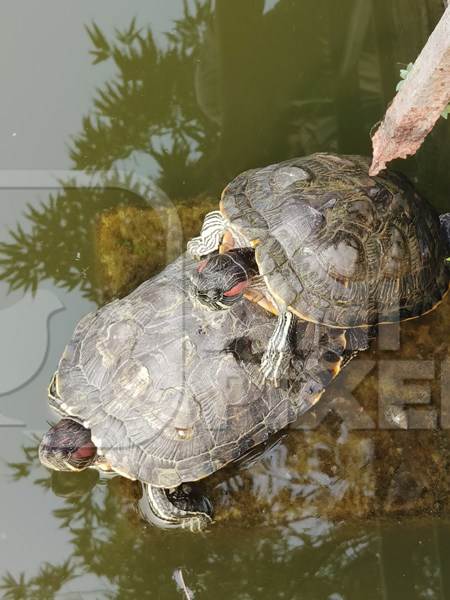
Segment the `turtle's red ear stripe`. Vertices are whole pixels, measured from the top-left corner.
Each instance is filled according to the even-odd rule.
[[[95,445],[91,442],[89,442],[89,443],[81,447],[72,454],[72,457],[76,459],[81,459],[92,458],[96,453],[96,449]]]
[[[229,297],[237,296],[238,295],[242,293],[248,286],[248,281],[243,281],[234,286],[229,290],[225,292],[224,291],[224,296]]]
[[[197,272],[201,273],[206,266],[208,261],[207,259],[202,261],[197,265]]]

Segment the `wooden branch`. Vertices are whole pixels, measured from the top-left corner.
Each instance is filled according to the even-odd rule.
[[[448,7],[420,54],[407,78],[388,109],[380,126],[372,138],[373,146],[373,158],[370,174],[375,175],[385,168],[386,163],[396,158],[403,158],[416,152],[450,100],[450,7]]]

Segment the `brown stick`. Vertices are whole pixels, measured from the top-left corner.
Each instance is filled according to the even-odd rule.
[[[373,146],[373,158],[370,174],[375,175],[385,168],[386,163],[396,158],[403,158],[416,152],[450,100],[450,7],[448,7],[420,54],[407,78],[388,109],[380,126],[372,138]]]

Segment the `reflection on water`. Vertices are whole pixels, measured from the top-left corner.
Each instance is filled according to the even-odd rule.
[[[53,512],[55,524],[66,529],[70,546],[70,558],[62,564],[42,566],[38,576],[25,578],[27,589],[33,591],[32,598],[48,598],[50,589],[59,590],[70,581],[74,584],[86,571],[107,580],[115,598],[153,597],[155,588],[164,597],[174,597],[172,575],[181,567],[187,584],[200,597],[229,598],[394,598],[446,598],[448,591],[447,561],[450,531],[447,466],[449,455],[448,441],[435,432],[419,432],[410,440],[407,432],[349,433],[335,420],[330,420],[316,431],[287,433],[276,442],[262,456],[238,467],[231,467],[207,481],[206,488],[216,505],[217,523],[206,535],[196,535],[158,530],[141,522],[137,508],[140,491],[139,485],[117,477],[99,483],[96,471],[79,474],[45,473],[38,465],[35,445],[25,449],[23,463],[10,465],[16,479],[25,478],[61,497],[65,504]],[[6,576],[2,583],[11,594],[19,592],[20,580]]]
[[[172,201],[192,203],[201,193],[216,197],[227,181],[241,170],[320,150],[369,154],[370,148],[369,132],[394,94],[400,66],[413,59],[442,10],[438,0],[429,0],[423,7],[401,12],[401,3],[383,1],[347,0],[338,4],[314,0],[299,2],[281,0],[265,14],[263,1],[217,0],[214,12],[209,1],[186,5],[180,19],[175,22],[164,45],[156,43],[150,28],[135,21],[110,36],[94,23],[87,25],[94,65],[107,61],[114,65],[115,76],[96,90],[91,111],[83,119],[83,127],[70,143],[70,155],[75,169],[106,170],[119,166],[133,172],[150,157],[157,166],[157,182]],[[39,207],[30,207],[26,216],[32,231],[15,230],[12,241],[0,245],[0,264],[4,268],[3,277],[11,286],[35,289],[39,282],[49,277],[70,289],[79,286],[87,296],[97,300],[92,261],[92,229],[96,214],[103,209],[129,202],[141,202],[138,196],[125,190],[76,191],[67,181],[65,189]],[[449,124],[442,119],[421,152],[406,165],[411,175],[418,176],[418,185],[443,210],[447,201],[449,148],[441,142],[448,138]]]
[[[217,524],[208,534],[196,536],[145,527],[137,511],[140,487],[117,477],[99,481],[96,473],[50,475],[37,464],[36,445],[29,445],[8,469],[8,492],[26,495],[28,511],[45,504],[52,512],[48,521],[49,540],[56,529],[65,537],[62,560],[46,563],[44,542],[41,562],[24,571],[18,564],[13,573],[2,572],[2,594],[7,598],[54,598],[60,592],[82,591],[81,598],[176,598],[177,585],[173,578],[180,568],[187,586],[200,598],[404,599],[450,597],[448,469],[450,446],[445,431],[348,431],[339,418],[329,414],[316,430],[289,432],[253,464],[227,469],[204,484],[217,510]],[[117,31],[106,30],[100,22],[86,23],[93,65],[109,63],[112,75],[93,92],[92,107],[69,144],[73,168],[94,171],[125,170],[152,178],[178,209],[185,237],[189,237],[226,182],[244,169],[319,150],[370,153],[369,130],[379,120],[394,93],[400,67],[413,60],[442,11],[441,0],[344,0],[340,3],[318,0],[265,2],[261,0],[221,0],[183,3],[179,0],[178,17],[165,39],[155,39],[149,23],[133,20],[117,23]],[[31,203],[24,217],[0,244],[0,276],[12,289],[36,291],[45,280],[99,303],[134,286],[162,266],[163,257],[155,250],[161,241],[154,215],[136,187],[78,190],[65,180],[59,193]],[[430,385],[433,403],[439,403],[441,367],[448,355],[449,302],[419,321],[404,324],[400,352],[375,349],[359,357],[322,401],[323,412],[370,360],[376,365],[354,393],[359,403],[376,424],[380,361],[399,359],[432,359],[436,374]],[[417,185],[440,210],[448,209],[449,124],[442,119],[418,155],[398,166],[415,178]],[[35,380],[26,389],[29,396],[39,400],[40,428],[46,428],[43,386]],[[133,225],[133,211],[144,208],[150,234],[147,239]],[[7,518],[16,521],[25,549],[35,533],[21,530],[21,512],[13,506]],[[47,380],[55,364],[45,364]]]

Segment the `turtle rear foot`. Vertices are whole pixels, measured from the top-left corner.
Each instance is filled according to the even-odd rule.
[[[161,528],[180,528],[189,530],[193,532],[197,532],[205,530],[213,521],[212,517],[213,513],[212,506],[208,498],[192,491],[192,488],[188,484],[183,484],[171,492],[166,489],[153,486],[149,484],[144,484],[144,495],[141,501],[140,506],[145,519],[155,525]]]

